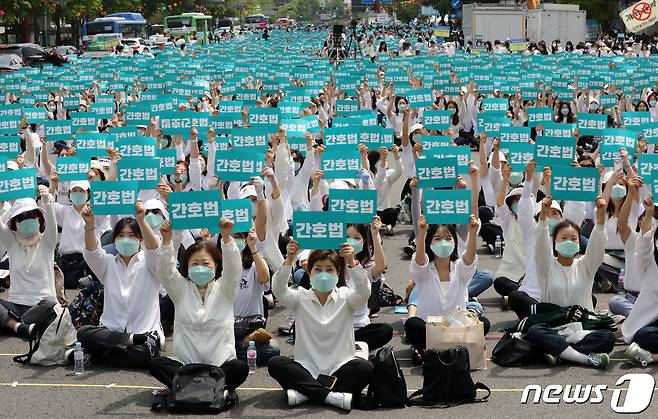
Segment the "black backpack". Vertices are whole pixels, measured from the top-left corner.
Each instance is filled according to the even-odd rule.
[[[198,413],[215,414],[225,411],[237,404],[237,396],[233,395],[225,396],[225,376],[222,369],[213,365],[199,364],[188,364],[181,367],[177,372],[173,380],[171,388],[163,395],[157,396],[152,406],[152,410],[158,412],[166,408],[169,412],[186,413]]]
[[[368,408],[372,409],[377,408],[404,408],[407,400],[407,387],[405,378],[403,372],[399,366],[392,347],[384,347],[377,350],[373,357],[369,360],[374,364],[374,369],[371,381],[368,387],[367,399]]]
[[[399,295],[395,294],[394,290],[386,284],[382,284],[378,291],[379,303],[380,306],[384,307],[397,306],[403,303],[403,298]]]
[[[450,407],[462,404],[487,401],[491,390],[485,385],[481,383],[474,384],[470,372],[470,363],[468,351],[462,346],[444,350],[429,349],[425,352],[423,368],[423,388],[413,393],[409,398],[408,406],[432,406],[441,404],[437,407]],[[476,389],[482,389],[487,391],[487,395],[476,399]]]

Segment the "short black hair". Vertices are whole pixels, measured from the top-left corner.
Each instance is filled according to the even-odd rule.
[[[179,270],[180,274],[185,278],[189,278],[189,273],[188,268],[189,261],[194,254],[201,251],[205,251],[211,255],[211,257],[216,264],[215,274],[215,278],[219,278],[221,276],[223,268],[222,261],[222,254],[218,246],[213,241],[207,240],[202,240],[195,243],[186,249],[180,259]]]
[[[141,239],[143,238],[140,227],[135,218],[131,217],[127,217],[120,220],[115,226],[113,230],[112,236],[112,240],[115,241],[118,236],[125,227],[129,227],[132,233]]]
[[[458,239],[456,231],[456,226],[452,224],[431,224],[428,228],[425,240],[425,252],[428,256],[429,262],[434,262],[435,255],[431,249],[431,244],[434,236],[439,228],[445,228],[449,231],[453,238],[455,245],[452,253],[449,260],[454,261],[458,259],[457,251],[457,247]]]

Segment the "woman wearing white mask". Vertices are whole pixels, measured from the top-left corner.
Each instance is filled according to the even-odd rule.
[[[37,191],[42,203],[40,208],[32,197],[14,200],[8,224],[0,219],[0,241],[7,250],[9,258],[9,269],[11,277],[8,300],[0,300],[0,326],[13,331],[18,335],[26,338],[34,335],[37,331],[34,323],[42,320],[46,312],[57,302],[55,289],[54,264],[54,251],[57,241],[57,228],[53,206],[53,198],[45,186],[38,186]]]
[[[476,252],[477,233],[479,225],[479,219],[472,214],[469,221],[469,231],[465,252],[459,258],[457,252],[457,236],[456,229],[451,225],[428,225],[426,218],[422,215],[419,219],[417,245],[416,252],[411,261],[410,272],[419,296],[415,316],[407,319],[404,326],[407,339],[411,344],[414,351],[414,362],[422,363],[426,342],[426,321],[428,316],[434,316],[445,315],[456,307],[465,308],[468,301],[468,286],[476,271],[478,258]],[[489,321],[480,315],[486,335],[489,327]]]
[[[175,375],[182,365],[197,363],[213,365],[221,368],[225,374],[227,391],[231,392],[246,380],[248,369],[247,363],[236,359],[233,308],[235,293],[241,269],[239,250],[231,235],[233,223],[225,218],[220,219],[221,253],[216,244],[209,240],[200,241],[186,249],[180,261],[180,272],[177,268],[177,260],[173,245],[171,225],[169,221],[164,222],[160,228],[162,239],[161,243],[148,224],[138,217],[140,227],[144,234],[147,263],[167,291],[175,305],[175,315],[173,341],[173,357],[159,357],[152,360],[149,368],[150,374],[170,388]]]
[[[147,368],[151,359],[159,354],[165,337],[160,323],[159,296],[159,284],[152,272],[147,268],[144,258],[144,252],[140,250],[142,235],[137,221],[133,218],[122,218],[115,226],[113,232],[113,241],[118,252],[116,256],[107,253],[100,245],[96,231],[95,219],[91,206],[87,204],[81,214],[84,221],[85,260],[96,276],[104,286],[104,307],[99,326],[85,325],[78,330],[77,336],[84,350],[91,354],[91,361],[115,367],[126,368]],[[143,204],[139,200],[136,208],[138,217],[143,221],[145,214]]]
[[[568,307],[577,305],[593,311],[592,288],[594,276],[603,259],[605,245],[607,236],[604,224],[606,220],[605,214],[607,203],[602,197],[598,197],[596,203],[596,224],[591,234],[585,254],[580,258],[574,257],[579,253],[580,228],[571,221],[565,220],[556,225],[551,239],[548,229],[548,220],[552,202],[552,198],[544,198],[536,232],[535,255],[537,277],[542,291],[542,302],[554,304],[561,307]],[[606,368],[609,363],[609,354],[614,347],[615,337],[613,332],[607,329],[593,330],[578,342],[570,344],[564,336],[560,335],[552,328],[543,323],[531,326],[524,338],[535,345],[539,351],[543,352],[549,364],[556,365],[561,359],[598,368]]]
[[[350,411],[354,401],[370,381],[373,367],[369,361],[355,357],[355,342],[353,329],[354,313],[366,304],[370,294],[370,284],[366,271],[354,257],[354,248],[348,243],[343,244],[340,251],[330,250],[314,250],[309,255],[307,268],[312,289],[308,290],[300,288],[293,290],[287,286],[298,251],[298,244],[292,239],[287,247],[287,257],[282,266],[273,277],[273,290],[280,302],[295,314],[295,359],[280,356],[269,359],[268,372],[287,392],[287,400],[290,407],[309,401],[326,404]],[[354,284],[354,288],[344,287],[346,269]]]

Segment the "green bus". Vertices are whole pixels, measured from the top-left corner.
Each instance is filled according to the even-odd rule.
[[[209,38],[212,28],[212,16],[206,15],[202,13],[185,13],[177,16],[167,16],[164,20],[164,31],[165,35],[170,35],[176,37],[183,37],[189,40],[194,40],[199,44],[208,44]]]

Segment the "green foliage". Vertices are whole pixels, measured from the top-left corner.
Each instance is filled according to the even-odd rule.
[[[403,1],[394,2],[391,6],[386,7],[389,13],[396,13],[397,19],[405,23],[410,21],[419,16],[420,13],[421,3],[419,0],[407,0]]]

